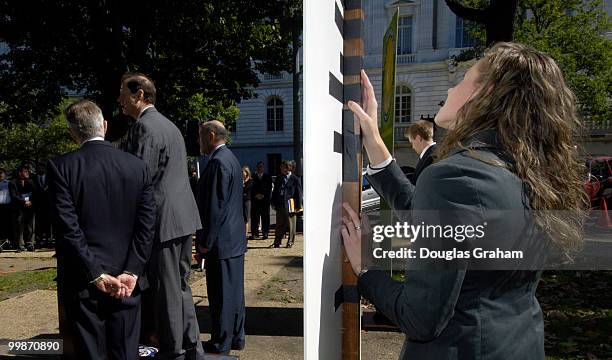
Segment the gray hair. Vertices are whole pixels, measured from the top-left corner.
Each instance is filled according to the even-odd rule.
[[[66,119],[70,128],[75,132],[81,142],[96,137],[104,137],[104,120],[101,109],[96,104],[91,101],[83,99],[75,102],[68,106],[65,112]]]

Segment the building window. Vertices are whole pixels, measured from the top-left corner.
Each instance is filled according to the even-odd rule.
[[[281,99],[277,97],[273,97],[268,100],[266,108],[267,108],[267,131],[283,131],[283,103]]]
[[[398,28],[397,51],[397,55],[404,55],[412,53],[412,16],[401,16],[398,20]]]
[[[470,24],[468,21],[464,21],[461,17],[457,16],[456,19],[455,42],[455,47],[458,48],[474,47],[478,44],[478,40],[470,35],[469,31]]]
[[[395,110],[395,123],[407,123],[411,121],[411,91],[409,87],[405,85],[399,85],[396,87]]]

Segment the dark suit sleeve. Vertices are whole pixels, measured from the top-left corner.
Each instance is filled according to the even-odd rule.
[[[220,219],[225,217],[227,212],[227,197],[229,193],[231,176],[229,170],[221,164],[219,160],[213,159],[208,165],[207,171],[211,172],[210,182],[206,185],[211,192],[211,200],[209,204],[204,204],[205,210],[210,214],[204,218],[208,219],[208,223],[203,224],[203,230],[202,246],[210,250],[214,248],[218,240],[219,230],[218,224],[211,223],[211,219]]]
[[[59,236],[58,241],[64,242],[63,247],[74,254],[81,262],[85,273],[90,282],[104,272],[95,256],[89,249],[84,233],[80,227],[78,218],[73,200],[67,183],[63,176],[60,174],[53,161],[49,161],[47,165],[47,172],[52,208],[56,216],[56,222],[58,226]]]
[[[268,175],[262,179],[264,182],[264,186],[263,186],[265,194],[264,193],[264,198],[266,201],[270,201],[272,194],[272,177],[269,175]]]
[[[403,210],[410,209],[414,193],[415,187],[403,173],[395,160],[393,160],[385,169],[373,175],[366,175],[366,177],[376,191],[390,206],[394,210]]]
[[[14,181],[10,181],[12,182],[9,182],[9,192],[11,199],[12,202],[16,202],[17,203],[21,206],[23,207],[25,203],[25,202],[20,195],[17,189],[17,185]]]
[[[302,203],[303,197],[301,181],[300,181],[299,177],[295,176],[296,186],[296,188],[294,194],[295,208],[298,209],[302,207]]]
[[[274,188],[272,191],[271,199],[271,203],[273,207],[277,207],[279,202],[279,198],[280,184],[279,178],[280,179],[282,175],[278,175],[274,184]]]
[[[398,325],[409,338],[418,341],[429,341],[439,336],[452,317],[465,275],[465,270],[414,270],[406,271],[406,279],[404,283],[392,280],[386,272],[370,271],[359,277],[358,286],[361,294]],[[416,210],[431,209],[443,210],[447,212],[461,212],[468,208],[479,207],[473,202],[474,197],[464,195],[473,192],[467,179],[450,165],[426,168],[421,176],[412,208]],[[405,194],[395,195],[387,193],[393,199],[399,199],[398,203],[406,203],[412,197]],[[395,183],[405,183],[405,176],[400,172],[397,176],[403,179],[395,179]]]
[[[128,271],[139,276],[143,273],[146,262],[148,261],[153,243],[153,237],[155,228],[156,214],[156,208],[153,196],[153,190],[149,174],[146,168],[143,168],[143,188],[138,205],[136,219],[134,225],[131,248],[124,271]]]

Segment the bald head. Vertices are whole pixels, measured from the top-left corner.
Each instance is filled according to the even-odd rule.
[[[228,132],[224,125],[220,121],[216,120],[210,120],[200,125],[199,133],[200,141],[200,147],[201,153],[206,154],[210,154],[218,145],[225,144],[228,134]]]

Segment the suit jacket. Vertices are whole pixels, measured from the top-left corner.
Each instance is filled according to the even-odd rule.
[[[145,264],[149,257],[152,245],[156,211],[150,177],[144,163],[135,157],[112,147],[107,141],[89,141],[77,150],[51,160],[47,164],[47,173],[51,204],[58,233],[57,245],[58,265],[58,278],[60,284],[76,290],[83,296],[87,296],[91,281],[104,272],[115,276],[126,270],[139,276],[140,289],[146,288],[146,279],[143,275]]]
[[[427,167],[432,164],[434,159],[433,157],[433,153],[437,145],[435,144],[427,149],[423,155],[419,160],[416,166],[415,171],[411,179],[412,185],[416,185],[417,180],[423,170]]]
[[[407,336],[400,359],[544,359],[543,318],[535,293],[540,276],[540,271],[473,271],[469,268],[432,271],[407,270],[405,283],[394,281],[383,271],[369,271],[359,277],[358,286],[361,294],[398,325]],[[488,150],[475,150],[474,153],[459,151],[425,169],[415,188],[405,177],[395,162],[379,173],[368,176],[368,180],[394,210],[442,210],[465,214],[479,214],[480,221],[489,221],[488,230],[494,231],[493,237],[529,226],[527,222],[518,222],[496,217],[494,210],[513,210],[524,212],[529,206],[522,181],[508,169],[483,162],[478,157],[500,158]],[[489,144],[496,144],[495,134],[484,134],[478,138]],[[538,242],[538,238],[528,238],[523,241]]]
[[[289,199],[294,199],[295,208],[298,209],[302,206],[302,188],[300,179],[292,173],[291,174],[285,183],[285,176],[281,175],[277,176],[275,180],[273,193],[272,196],[272,204],[278,209],[287,209],[287,204]]]
[[[9,191],[11,199],[11,203],[14,208],[20,210],[24,209],[33,210],[37,200],[36,198],[37,192],[36,184],[34,182],[31,178],[25,180],[23,186],[18,178],[17,178],[9,182]],[[25,207],[25,197],[27,196],[32,204],[32,206],[28,208]]]
[[[189,184],[185,143],[181,133],[176,126],[153,107],[145,110],[141,116],[133,125],[129,132],[127,150],[141,159],[145,162],[151,175],[154,192],[154,197],[158,212],[156,228],[156,241],[165,242],[176,238],[195,233],[201,226],[193,193]]]
[[[198,191],[198,205],[203,229],[197,234],[200,245],[208,249],[207,258],[226,259],[243,255],[246,251],[246,237],[245,224],[243,216],[243,188],[242,169],[239,162],[230,150],[224,145],[214,151],[199,182]]]
[[[272,179],[270,175],[266,173],[263,173],[261,179],[259,177],[255,172],[252,177],[253,181],[251,193],[253,201],[260,201],[255,198],[256,194],[260,194],[264,195],[263,201],[269,204],[272,190]]]

